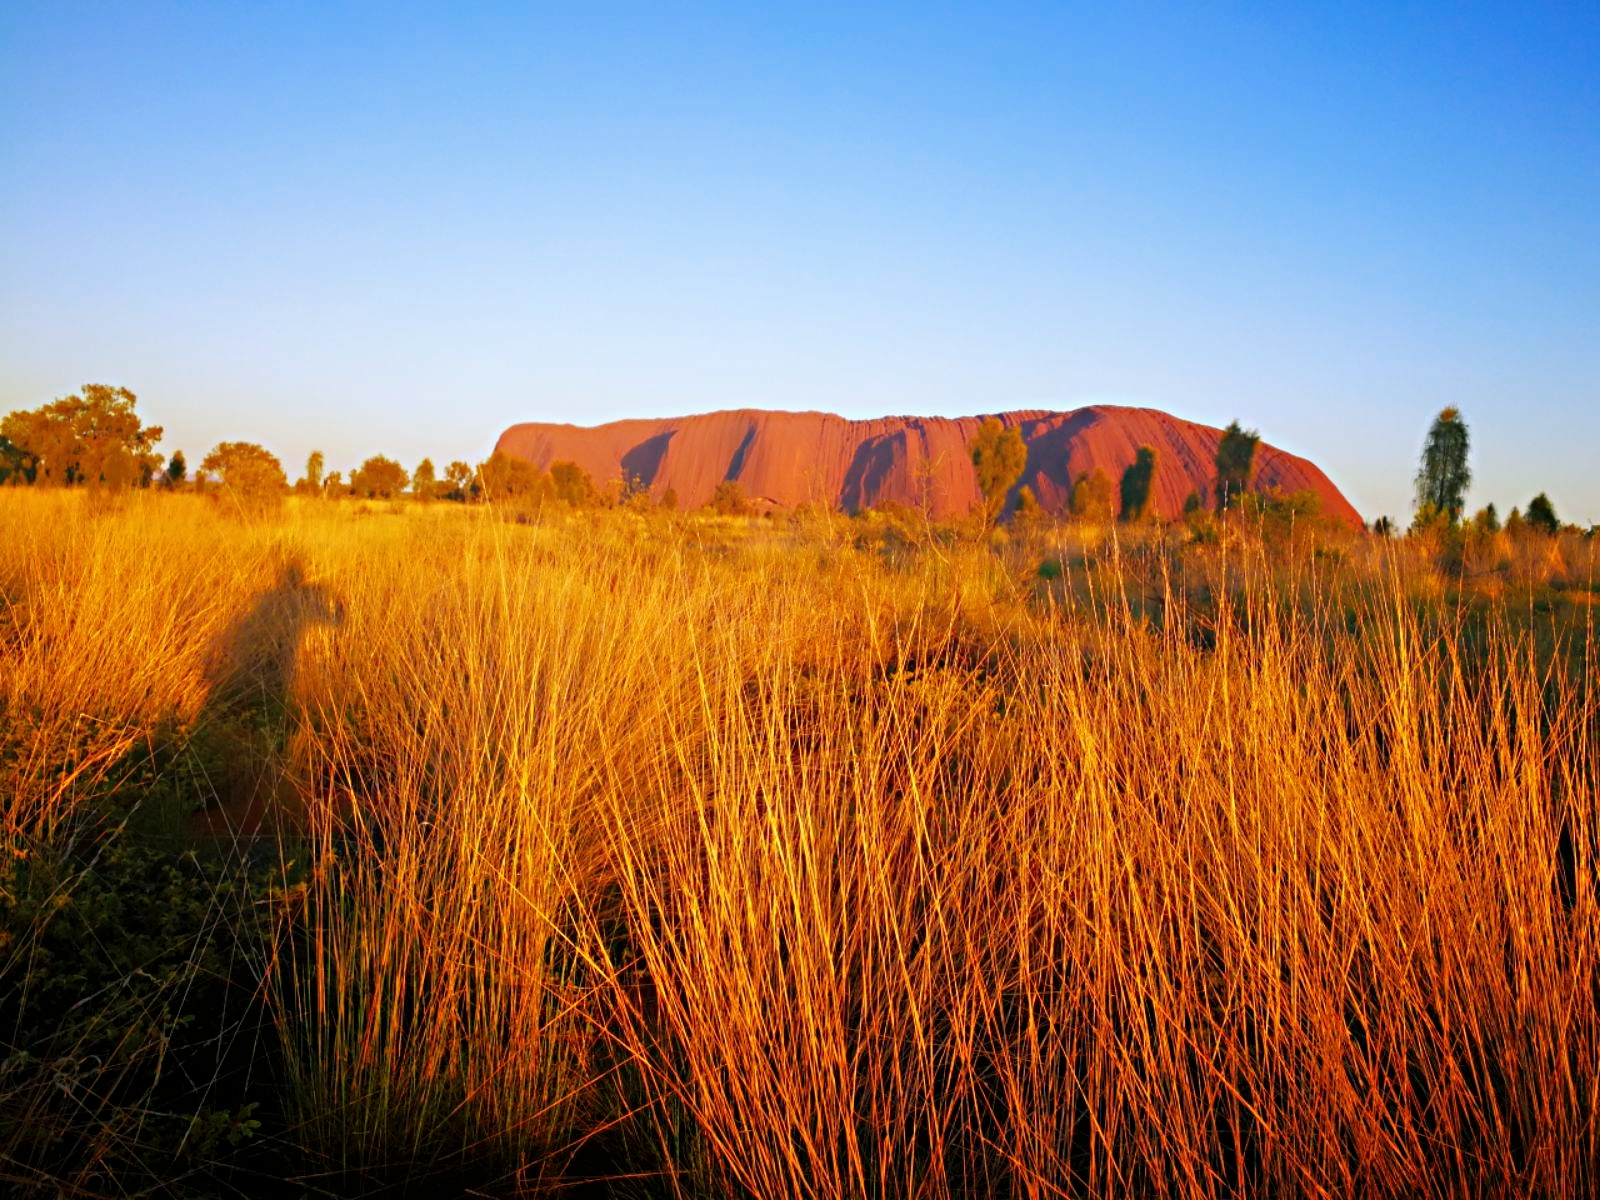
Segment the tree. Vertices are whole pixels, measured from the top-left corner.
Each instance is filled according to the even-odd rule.
[[[1036,526],[1043,520],[1044,514],[1035,494],[1031,487],[1024,485],[1018,490],[1017,504],[1013,519],[1019,527],[1026,529]]]
[[[15,445],[3,436],[0,436],[0,484],[24,484],[33,482],[33,461],[31,456],[22,448]]]
[[[161,462],[152,449],[162,436],[162,428],[143,425],[135,411],[137,398],[129,389],[89,383],[73,395],[55,401],[36,410],[13,412],[0,421],[0,436],[30,459],[32,481],[58,485],[126,486],[136,482],[148,483]]]
[[[1479,575],[1510,565],[1505,552],[1510,539],[1502,533],[1502,526],[1495,505],[1491,503],[1477,511],[1469,522],[1464,525],[1464,537],[1459,540],[1460,567],[1468,574]]]
[[[412,475],[411,484],[413,496],[417,499],[425,502],[435,499],[437,495],[437,482],[434,465],[430,458],[424,458],[418,465]]]
[[[1441,411],[1428,432],[1415,482],[1418,509],[1429,506],[1445,515],[1452,526],[1458,521],[1464,508],[1465,494],[1471,482],[1471,473],[1468,463],[1470,440],[1468,429],[1457,409],[1449,406]]]
[[[1250,519],[1266,544],[1277,547],[1290,545],[1298,538],[1302,543],[1324,526],[1321,496],[1313,489],[1300,489],[1286,494],[1274,487],[1263,493],[1245,494],[1239,506]]]
[[[1219,442],[1216,454],[1216,507],[1219,514],[1234,506],[1249,488],[1253,476],[1255,455],[1259,444],[1259,433],[1254,430],[1244,430],[1236,419],[1225,430]]]
[[[473,469],[464,461],[456,460],[448,464],[445,471],[445,479],[449,489],[445,494],[446,499],[460,502],[468,499],[475,476]]]
[[[538,505],[553,495],[553,486],[549,478],[531,462],[496,450],[477,472],[485,496],[492,504]]]
[[[1430,503],[1420,505],[1414,514],[1407,534],[1431,537],[1436,539],[1448,534],[1452,527],[1447,514]]]
[[[176,489],[182,485],[187,475],[187,463],[183,450],[175,450],[167,464],[164,474],[164,485],[171,489]]]
[[[1073,514],[1078,520],[1088,523],[1109,523],[1113,516],[1112,486],[1109,475],[1101,468],[1097,467],[1092,471],[1080,476],[1071,493],[1071,506]]]
[[[729,516],[742,516],[750,513],[750,506],[740,484],[733,480],[724,480],[718,484],[709,506],[717,514]]]
[[[220,486],[220,496],[239,511],[252,514],[264,512],[280,504],[288,481],[278,459],[258,444],[243,442],[225,442],[219,444],[205,457],[200,466],[201,474],[217,478]]]
[[[660,502],[660,507],[665,510],[670,511],[675,511],[678,506],[678,496],[674,488],[668,487],[662,494]]]
[[[1003,509],[1009,491],[1021,476],[1026,465],[1027,451],[1019,428],[1005,428],[997,417],[990,416],[983,419],[971,446],[971,457],[984,503],[986,521],[992,525]]]
[[[1135,461],[1125,471],[1120,482],[1120,519],[1126,522],[1140,521],[1151,515],[1151,494],[1157,461],[1155,449],[1149,446],[1141,446],[1137,451]]]
[[[351,486],[355,495],[362,498],[394,499],[404,492],[409,482],[408,475],[398,462],[381,455],[369,457],[351,476]]]
[[[324,457],[321,451],[313,450],[308,457],[303,477],[295,484],[295,491],[306,495],[317,496],[323,494],[324,482]]]
[[[554,485],[556,497],[574,508],[592,508],[601,506],[603,499],[588,473],[576,463],[564,460],[551,463],[550,477]]]
[[[1560,531],[1561,526],[1551,502],[1545,493],[1541,492],[1530,502],[1524,515],[1528,525],[1537,532],[1552,536]]]

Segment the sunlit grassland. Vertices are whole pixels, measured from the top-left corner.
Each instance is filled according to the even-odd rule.
[[[196,927],[232,947],[230,986],[260,1001],[253,1076],[219,1051],[199,1133],[160,1135],[162,1065],[187,1032],[148,1039],[114,1088],[105,1030],[71,1031],[42,1052],[0,1027],[0,1146],[14,1179],[114,1192],[130,1178],[222,1161],[248,1099],[282,1173],[336,1193],[445,1176],[505,1194],[606,1175],[619,1194],[759,1196],[1592,1194],[1600,1184],[1600,920],[1596,891],[1597,705],[1588,546],[1567,546],[1568,590],[1457,587],[1404,546],[1354,539],[1322,554],[1231,535],[1197,548],[1177,533],[1040,530],[996,541],[895,534],[842,518],[784,522],[561,512],[518,525],[481,509],[301,504],[266,522],[238,523],[194,496],[143,496],[94,512],[78,495],[0,492],[0,770],[11,933],[0,953],[0,1017],[33,1031],[42,939],[116,837],[185,863],[208,888]],[[131,994],[157,1024],[212,966],[196,951],[155,989],[110,971],[88,1010]]]

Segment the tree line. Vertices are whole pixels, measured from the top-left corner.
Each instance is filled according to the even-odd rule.
[[[214,492],[252,510],[271,507],[289,493],[310,497],[469,502],[489,500],[558,501],[577,507],[594,507],[637,498],[642,489],[636,480],[603,490],[574,462],[555,462],[547,472],[498,452],[478,466],[452,460],[441,475],[428,457],[410,471],[386,455],[373,455],[348,474],[326,471],[323,452],[311,452],[301,477],[291,486],[280,460],[263,446],[246,441],[225,441],[213,447],[193,471],[181,449],[166,458],[153,449],[163,436],[163,428],[144,424],[136,412],[137,398],[129,389],[91,383],[72,395],[31,410],[13,412],[0,420],[0,485],[83,486],[92,489],[155,488]],[[663,500],[670,507],[676,500],[669,490]]]
[[[1087,523],[1138,522],[1156,517],[1154,490],[1159,460],[1156,447],[1142,444],[1115,486],[1106,471],[1098,466],[1070,481],[1069,512]],[[971,447],[971,455],[984,503],[984,515],[991,524],[999,519],[1026,467],[1027,450],[1019,427],[1007,427],[995,416],[984,417]],[[1185,516],[1209,509],[1219,516],[1254,501],[1263,502],[1251,492],[1260,433],[1234,421],[1222,433],[1214,459],[1216,473],[1211,498],[1193,492],[1184,503]],[[1025,521],[1043,515],[1040,504],[1031,486],[1016,488],[1014,516]],[[1293,501],[1303,507],[1317,500],[1314,493],[1304,493]],[[1267,497],[1264,502],[1281,502],[1279,498]]]
[[[137,397],[126,388],[90,383],[74,394],[0,419],[0,484],[212,491],[250,510],[271,507],[289,493],[310,497],[506,503],[530,508],[553,501],[579,509],[621,505],[677,508],[677,496],[670,488],[655,502],[639,479],[621,478],[599,486],[576,462],[558,461],[545,470],[499,451],[477,466],[456,459],[439,472],[428,457],[409,471],[388,456],[374,455],[348,474],[326,471],[323,453],[313,452],[292,488],[278,458],[259,444],[240,441],[221,442],[202,459],[193,475],[181,449],[166,459],[154,450],[163,428],[144,424],[136,411]],[[1502,522],[1492,502],[1466,520],[1465,497],[1472,480],[1470,431],[1458,409],[1441,410],[1427,432],[1415,481],[1416,506],[1410,532],[1421,535],[1555,533],[1565,528],[1543,491]],[[1211,494],[1191,493],[1184,505],[1184,517],[1221,516],[1239,508],[1260,515],[1315,518],[1320,503],[1314,492],[1265,497],[1253,488],[1259,433],[1234,421],[1223,432],[1216,449]],[[1007,514],[1024,523],[1044,516],[1032,488],[1018,485],[1028,462],[1021,431],[990,415],[983,420],[969,450],[983,501],[980,518],[991,526]],[[1099,466],[1069,481],[1069,514],[1085,523],[1140,522],[1155,516],[1154,490],[1159,466],[1158,450],[1145,444],[1116,482]],[[707,508],[728,515],[748,514],[752,507],[735,481],[722,483]],[[1397,526],[1387,515],[1372,522],[1372,532],[1393,537]]]
[[[1469,462],[1471,435],[1458,408],[1446,407],[1428,429],[1414,482],[1416,506],[1410,532],[1428,536],[1520,534],[1595,533],[1561,522],[1547,493],[1539,492],[1523,511],[1515,508],[1502,524],[1493,502],[1465,519],[1465,496],[1473,478]],[[1183,505],[1183,517],[1222,516],[1237,508],[1259,517],[1315,518],[1320,512],[1320,497],[1309,491],[1283,496],[1264,495],[1253,488],[1259,433],[1235,420],[1221,433],[1214,459],[1215,476],[1210,497],[1191,492]],[[1025,471],[1027,452],[1020,430],[992,416],[984,418],[971,450],[988,522],[995,523],[1003,514],[1015,488],[1013,516],[1023,522],[1042,515],[1040,505],[1030,486],[1015,487]],[[1154,517],[1153,487],[1158,465],[1157,449],[1142,445],[1116,485],[1099,466],[1071,480],[1068,511],[1086,523],[1137,522]],[[1392,518],[1380,516],[1369,528],[1382,537],[1398,532]]]

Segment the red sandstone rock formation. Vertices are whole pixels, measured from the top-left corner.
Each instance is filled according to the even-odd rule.
[[[594,427],[533,423],[514,425],[500,437],[496,449],[531,461],[542,469],[561,459],[578,463],[600,484],[622,478],[637,479],[658,499],[671,487],[685,509],[706,504],[722,480],[738,481],[747,499],[778,508],[818,502],[852,511],[887,501],[926,509],[938,519],[964,514],[980,497],[968,448],[982,419],[895,417],[854,421],[830,414],[740,410],[666,419],[620,421]],[[1216,450],[1222,431],[1141,407],[1093,406],[1066,412],[1025,411],[997,414],[1003,425],[1020,428],[1029,453],[1020,485],[1029,485],[1046,511],[1065,512],[1072,482],[1098,467],[1116,484],[1143,444],[1157,450],[1157,469],[1151,496],[1154,511],[1164,517],[1177,517],[1190,493],[1211,497]],[[1255,489],[1289,493],[1309,488],[1320,496],[1325,515],[1359,526],[1361,516],[1315,464],[1262,443],[1256,455]]]

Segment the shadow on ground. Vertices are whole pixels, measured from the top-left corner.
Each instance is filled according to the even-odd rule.
[[[300,807],[299,792],[285,766],[285,746],[298,718],[293,699],[297,658],[304,637],[313,626],[342,624],[344,607],[328,589],[307,580],[301,563],[293,560],[282,567],[277,580],[215,638],[205,658],[206,701],[194,727],[193,749],[204,767],[209,804],[193,818],[191,833],[202,838],[250,838],[296,820]]]

